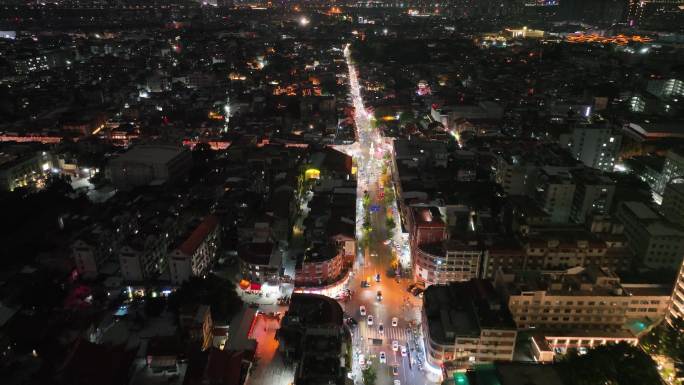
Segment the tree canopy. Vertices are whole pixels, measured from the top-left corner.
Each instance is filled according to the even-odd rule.
[[[567,385],[658,385],[662,384],[660,376],[656,368],[656,364],[649,355],[638,347],[623,342],[618,344],[600,346],[592,349],[583,355],[579,355],[575,352],[569,353],[560,364],[560,368]]]
[[[242,301],[239,297],[236,292],[235,286],[232,282],[210,274],[206,279],[198,277],[193,277],[189,280],[183,283],[181,287],[170,295],[168,303],[169,309],[177,313],[184,306],[194,304],[199,304],[210,305],[213,319],[220,322],[229,322],[234,315],[239,311],[242,306]]]

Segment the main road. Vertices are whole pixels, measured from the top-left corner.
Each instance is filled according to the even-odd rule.
[[[354,110],[354,118],[357,131],[357,142],[353,151],[357,166],[358,195],[357,226],[357,240],[360,241],[363,236],[362,226],[366,210],[361,202],[367,191],[371,199],[372,205],[380,206],[380,210],[371,214],[371,230],[369,234],[370,240],[366,249],[359,253],[354,266],[354,271],[349,287],[355,293],[343,305],[347,314],[358,321],[358,327],[353,330],[355,383],[362,384],[359,360],[362,354],[367,364],[374,366],[378,375],[377,385],[393,384],[395,379],[406,385],[432,384],[418,366],[419,361],[423,359],[416,349],[413,328],[409,326],[420,321],[420,300],[408,293],[409,278],[390,278],[387,272],[391,271],[392,253],[386,239],[391,238],[394,230],[386,228],[384,205],[378,195],[383,162],[383,153],[388,150],[387,145],[376,128],[371,123],[371,118],[364,106],[361,94],[357,72],[352,63],[348,45],[344,51],[349,73],[350,92]],[[407,354],[403,356],[400,349],[393,351],[392,346],[393,341],[406,348]],[[386,354],[386,363],[380,363],[380,352]],[[360,306],[365,306],[367,316],[361,316]],[[365,280],[371,287],[363,288],[360,283]],[[392,373],[392,366],[397,366],[397,376]],[[393,317],[398,321],[398,326],[392,326]],[[373,317],[372,325],[368,324],[368,315]],[[379,331],[382,324],[383,331]]]

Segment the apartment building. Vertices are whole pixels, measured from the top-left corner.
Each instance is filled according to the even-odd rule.
[[[665,218],[674,223],[684,226],[684,183],[671,183],[666,186],[661,206],[661,212],[664,214]]]
[[[455,368],[467,368],[474,364],[497,361],[512,361],[517,333],[515,325],[508,311],[497,295],[490,281],[474,279],[466,282],[452,283],[448,285],[432,285],[425,290],[422,312],[422,324],[428,362],[438,367],[447,366]]]
[[[487,251],[483,249],[476,240],[465,240],[449,239],[449,240],[437,243],[425,244],[416,247],[414,255],[414,271],[416,280],[423,283],[427,286],[435,284],[445,284],[452,282],[468,281],[474,278],[478,278],[482,261]]]
[[[618,209],[616,216],[624,225],[625,234],[628,240],[631,249],[644,266],[651,268],[661,268],[678,269],[684,255],[684,228],[668,221],[642,202],[623,202]]]
[[[282,256],[275,244],[268,242],[256,243],[255,241],[241,245],[238,249],[238,255],[240,262],[240,271],[242,278],[248,281],[256,283],[261,283],[273,280],[280,276],[280,272],[282,263]]]
[[[572,174],[576,187],[571,208],[570,219],[576,223],[584,223],[590,214],[606,214],[611,207],[615,190],[615,183],[607,176],[596,169],[582,168],[583,169],[573,170]]]
[[[208,215],[195,227],[191,231],[181,238],[177,247],[173,249],[169,256],[169,262],[170,280],[174,283],[179,284],[187,280],[192,276],[202,276],[208,272],[216,258],[220,243],[221,238],[220,233],[221,229],[219,221],[217,217],[213,215]]]
[[[539,205],[549,214],[551,223],[565,223],[569,221],[576,189],[576,185],[570,172],[566,168],[550,167],[543,167],[536,172],[535,183],[535,189],[532,195]]]
[[[591,266],[587,268],[577,267],[561,272],[513,272],[500,270],[495,278],[495,286],[505,296],[514,321],[519,329],[566,330],[623,330],[629,320],[643,319],[658,320],[666,315],[670,304],[670,288],[658,285],[631,285],[621,284],[618,276],[608,270]]]
[[[678,272],[674,287],[672,291],[670,306],[668,313],[668,321],[672,322],[671,321],[676,318],[684,318],[684,262],[683,262]]]
[[[345,265],[344,253],[342,249],[330,244],[324,244],[318,243],[314,244],[298,257],[295,269],[295,284],[298,286],[317,286],[330,284],[342,278]]]

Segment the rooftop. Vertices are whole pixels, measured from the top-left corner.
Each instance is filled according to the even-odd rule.
[[[481,329],[486,328],[508,329],[515,330],[515,325],[506,306],[503,306],[490,281],[474,279],[467,282],[452,283],[448,285],[433,285],[428,287],[424,294],[424,302],[423,306],[428,322],[430,336],[432,340],[446,344],[453,343],[453,338],[460,336],[480,337]]]

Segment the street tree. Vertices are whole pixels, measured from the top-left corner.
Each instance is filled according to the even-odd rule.
[[[363,384],[366,385],[375,385],[377,377],[377,374],[374,367],[370,365],[362,371],[363,380]]]

